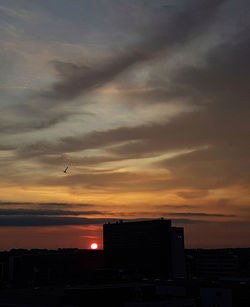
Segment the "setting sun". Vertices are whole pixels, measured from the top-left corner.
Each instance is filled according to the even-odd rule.
[[[94,250],[98,248],[98,244],[96,243],[92,243],[91,246],[90,246],[92,250]]]

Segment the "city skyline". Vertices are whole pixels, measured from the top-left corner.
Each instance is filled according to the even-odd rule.
[[[248,140],[250,129],[249,83],[250,79],[250,65],[248,59],[250,51],[250,5],[248,0],[182,0],[178,1],[124,0],[93,1],[41,0],[0,0],[0,169],[0,250],[15,248],[48,248],[52,249],[68,247],[89,248],[94,241],[102,249],[102,224],[119,220],[156,219],[162,217],[172,220],[174,226],[185,228],[185,248],[250,247],[249,178],[250,154]]]

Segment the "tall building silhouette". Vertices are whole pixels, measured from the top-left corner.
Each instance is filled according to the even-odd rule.
[[[114,223],[104,224],[103,226],[104,252],[106,264],[111,267],[119,269],[129,269],[144,273],[149,275],[160,276],[171,278],[185,278],[186,273],[185,266],[184,241],[184,233],[183,228],[171,227],[171,220],[166,220],[162,218],[157,220],[126,222],[121,221]]]

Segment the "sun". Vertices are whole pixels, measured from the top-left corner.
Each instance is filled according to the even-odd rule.
[[[90,247],[93,251],[94,250],[98,248],[98,244],[96,243],[92,243]]]

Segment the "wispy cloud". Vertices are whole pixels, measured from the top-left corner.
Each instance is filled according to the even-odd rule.
[[[20,19],[24,21],[31,22],[37,21],[38,15],[33,12],[23,9],[14,9],[9,7],[1,6],[0,7],[0,12],[2,12],[5,14],[6,14],[11,17]]]
[[[202,2],[194,1],[185,8],[181,13],[177,13],[171,20],[167,20],[167,22],[161,21],[154,31],[150,34],[147,33],[148,38],[128,49],[126,53],[113,57],[110,63],[103,63],[86,70],[86,65],[79,65],[57,61],[55,63],[55,67],[60,73],[63,71],[64,80],[58,82],[53,85],[51,92],[48,96],[49,99],[68,100],[75,98],[80,95],[89,90],[97,88],[110,81],[133,66],[155,58],[163,51],[170,51],[177,46],[179,47],[202,32],[208,25],[220,4],[225,0],[207,0]]]

